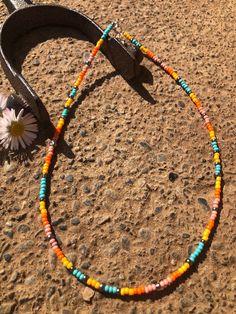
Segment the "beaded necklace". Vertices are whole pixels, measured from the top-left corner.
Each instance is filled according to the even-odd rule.
[[[109,33],[116,24],[112,22],[105,30],[90,54],[71,91],[68,98],[65,103],[64,108],[55,129],[55,133],[49,145],[42,171],[42,175],[39,196],[42,221],[47,238],[55,254],[69,272],[80,282],[92,288],[101,292],[119,296],[128,296],[147,294],[163,288],[169,285],[188,271],[202,252],[208,240],[214,226],[219,210],[221,199],[221,188],[222,174],[220,152],[215,132],[209,118],[197,97],[192,91],[185,81],[178,76],[178,74],[165,64],[147,48],[140,43],[128,33],[124,32],[122,35],[127,39],[147,57],[160,67],[180,85],[185,92],[190,98],[197,108],[204,121],[206,127],[209,132],[211,143],[213,149],[215,166],[215,189],[211,215],[205,228],[200,241],[195,249],[180,267],[176,270],[172,272],[165,278],[154,284],[143,285],[136,287],[124,287],[120,288],[102,283],[90,277],[74,266],[72,262],[65,255],[59,245],[50,222],[47,208],[46,207],[46,194],[47,188],[48,172],[55,150],[56,145],[62,130],[65,120],[74,101],[78,88],[102,45],[107,38]]]

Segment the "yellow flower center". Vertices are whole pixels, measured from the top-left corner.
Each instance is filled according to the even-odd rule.
[[[23,124],[19,122],[15,121],[12,121],[10,126],[9,127],[9,133],[13,136],[22,136],[24,132],[25,129]]]

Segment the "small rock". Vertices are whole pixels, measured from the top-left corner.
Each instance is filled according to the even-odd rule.
[[[84,205],[89,206],[93,206],[93,201],[89,199],[87,199],[84,201]]]
[[[105,180],[105,176],[103,175],[99,175],[98,178],[98,180]]]
[[[178,178],[178,174],[174,173],[175,172],[170,172],[169,175],[169,179],[172,183]]]
[[[74,177],[71,175],[67,175],[65,178],[67,182],[72,183],[74,181]]]
[[[82,129],[82,131],[81,129],[79,133],[81,137],[85,137],[87,135],[87,131]]]
[[[190,238],[190,234],[186,233],[183,233],[182,236],[184,239],[189,238]]]
[[[5,194],[5,190],[2,188],[0,188],[0,196],[3,196]]]
[[[87,194],[91,192],[90,188],[88,186],[84,186],[83,188],[83,192]]]
[[[198,202],[205,210],[210,211],[210,207],[206,199],[202,198],[198,198]]]
[[[56,287],[54,286],[50,286],[48,290],[48,294],[47,292],[48,298],[52,298],[51,297],[56,291]]]
[[[139,236],[146,241],[147,241],[149,240],[151,235],[150,236],[150,232],[149,228],[141,228],[138,233],[139,233]]]
[[[175,212],[171,212],[169,216],[170,218],[170,219],[174,220],[176,217],[176,213]]]
[[[161,153],[157,156],[159,162],[163,162],[167,160],[165,159],[167,159],[165,154]]]
[[[5,173],[9,173],[13,172],[12,173],[16,171],[17,169],[17,163],[12,161],[13,162],[8,163],[7,160],[4,164],[3,170]]]
[[[14,311],[16,304],[15,302],[11,303],[2,303],[0,306],[0,313],[3,314],[10,314],[14,313]]]
[[[11,283],[16,282],[19,277],[20,273],[16,271],[14,271],[10,278],[10,282],[13,282]]]
[[[108,248],[108,253],[109,257],[112,257],[116,255],[120,249],[120,247],[119,242],[112,242],[110,245],[109,250]]]
[[[33,64],[35,66],[39,66],[40,64],[40,63],[39,59],[34,59]]]
[[[23,213],[23,214],[18,215],[14,218],[19,222],[23,220],[27,217],[27,213]]]
[[[171,259],[170,263],[171,263],[172,266],[176,266],[177,265],[177,261],[175,259]]]
[[[129,251],[130,247],[130,242],[128,238],[122,238],[121,245],[122,243],[122,248],[127,251]]]
[[[65,231],[67,230],[67,225],[65,224],[60,224],[59,227],[60,230]]]
[[[152,150],[151,146],[146,142],[145,141],[141,141],[140,144],[145,150],[150,150],[148,151]]]
[[[184,102],[182,101],[178,101],[178,106],[182,108],[186,107],[185,106]]]
[[[26,278],[24,282],[26,286],[27,285],[33,285],[36,281],[36,277],[34,276],[30,276]]]
[[[80,223],[80,219],[77,217],[73,217],[75,218],[72,218],[70,222],[71,222],[72,225],[78,225]]]
[[[10,229],[4,229],[3,232],[3,234],[7,236],[11,239],[13,238],[13,231]]]
[[[84,257],[88,257],[89,255],[89,248],[83,244],[79,247],[79,250],[82,256]]]
[[[30,227],[29,226],[25,224],[21,224],[18,228],[18,231],[22,233],[27,233],[30,229]]]
[[[155,213],[157,213],[157,214],[161,212],[162,211],[162,207],[156,207],[155,209]]]
[[[86,270],[89,269],[90,265],[91,265],[90,262],[86,261],[85,261],[81,264],[81,268]]]
[[[104,217],[100,217],[97,222],[98,225],[101,225],[111,221],[111,217],[109,216],[102,216]]]
[[[4,254],[3,256],[5,260],[5,261],[9,263],[11,261],[12,257],[10,254]]]
[[[52,226],[57,226],[63,222],[65,220],[61,217],[59,217],[59,218],[52,221]]]
[[[90,289],[92,288],[86,287],[85,287],[82,292],[82,296],[84,301],[89,302],[91,301],[95,293],[94,290]]]
[[[72,210],[75,211],[79,209],[79,204],[77,200],[74,200],[72,203]]]

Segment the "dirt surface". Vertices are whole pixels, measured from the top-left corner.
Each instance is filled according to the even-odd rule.
[[[176,84],[154,65],[144,59],[143,64],[150,72],[140,78],[147,81],[143,85],[149,93],[149,97],[142,97],[139,87],[136,92],[114,69],[100,52],[82,86],[78,105],[74,109],[58,153],[51,181],[50,212],[56,233],[66,254],[89,275],[101,281],[120,286],[138,285],[157,281],[176,269],[182,263],[198,242],[209,217],[214,188],[214,169],[209,138],[200,117],[189,99]],[[11,161],[10,165],[6,162],[1,166],[0,179],[0,305],[0,314],[15,313],[105,314],[110,313],[159,313],[224,313],[231,314],[236,313],[235,239],[236,127],[235,102],[235,5],[233,0],[203,1],[106,1],[77,1],[63,0],[54,2],[86,13],[104,28],[110,21],[119,19],[123,29],[129,31],[170,65],[185,79],[200,98],[216,129],[222,153],[224,173],[224,191],[223,206],[218,226],[209,249],[199,263],[187,277],[172,288],[155,294],[151,298],[129,299],[111,299],[96,292],[90,303],[86,300],[85,287],[77,282],[56,260],[44,236],[39,214],[37,199],[41,169],[45,152],[45,142],[39,142],[28,154],[25,161]],[[83,53],[93,47],[72,29],[48,28],[37,30],[20,39],[15,46],[15,58],[25,77],[41,98],[50,114],[51,121],[55,124],[60,114],[68,92],[82,66]],[[0,68],[0,88],[11,92],[12,88]],[[4,21],[8,14],[5,6],[0,3],[0,24]],[[170,173],[178,174],[174,180],[170,180]],[[51,3],[51,1],[38,0],[37,3]]]

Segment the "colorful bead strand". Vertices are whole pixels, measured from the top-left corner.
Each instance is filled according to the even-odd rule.
[[[77,280],[91,287],[96,290],[106,293],[123,296],[131,296],[135,295],[148,294],[165,287],[169,285],[184,274],[189,269],[199,256],[203,250],[214,226],[218,213],[221,200],[221,187],[222,171],[221,166],[220,151],[214,130],[209,118],[203,108],[200,102],[187,84],[183,79],[179,78],[178,74],[165,64],[147,48],[140,43],[126,32],[123,35],[145,55],[151,59],[176,81],[191,99],[196,106],[199,112],[204,120],[206,128],[208,129],[214,154],[215,170],[215,178],[216,176],[214,199],[212,212],[207,225],[203,233],[201,240],[193,252],[180,267],[159,282],[155,284],[142,285],[138,287],[124,287],[120,288],[102,283],[88,276],[74,266],[72,262],[67,258],[59,246],[49,221],[48,212],[46,208],[47,177],[52,158],[55,152],[55,147],[65,122],[65,120],[74,101],[78,88],[86,74],[92,62],[103,43],[107,38],[115,23],[111,23],[103,33],[101,37],[92,51],[72,89],[66,102],[63,111],[56,127],[55,133],[49,146],[42,172],[43,174],[39,196],[40,202],[40,209],[45,232],[51,246],[58,259],[62,262],[65,268],[68,269]]]

